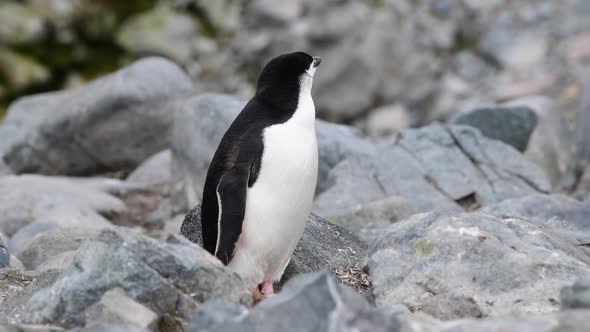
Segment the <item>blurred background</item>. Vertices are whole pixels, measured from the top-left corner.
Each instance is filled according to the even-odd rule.
[[[13,100],[25,95],[74,87],[124,66],[138,58],[153,55],[164,56],[181,65],[195,82],[196,92],[224,92],[248,98],[252,95],[257,73],[270,58],[285,52],[304,50],[325,59],[315,81],[314,94],[319,117],[331,121],[356,125],[370,136],[393,137],[401,129],[450,118],[456,113],[481,105],[508,101],[532,95],[550,96],[561,108],[568,130],[574,130],[582,96],[584,75],[590,66],[590,0],[543,1],[537,0],[369,0],[361,1],[339,0],[318,1],[304,0],[146,0],[128,1],[106,0],[1,0],[0,7],[0,118]]]

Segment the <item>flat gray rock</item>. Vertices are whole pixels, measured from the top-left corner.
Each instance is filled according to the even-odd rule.
[[[111,170],[132,169],[145,159],[168,146],[171,132],[173,112],[169,104],[175,99],[193,93],[193,86],[189,77],[175,64],[162,58],[146,58],[82,87],[61,92],[41,94],[21,99],[11,105],[0,127],[0,155],[14,173],[38,173],[54,175],[82,175]]]
[[[147,307],[158,315],[186,319],[191,310],[200,303],[212,298],[220,298],[226,301],[250,305],[252,301],[252,296],[237,275],[221,266],[203,249],[182,238],[170,237],[167,242],[161,242],[147,237],[131,229],[117,227],[104,230],[95,239],[83,243],[71,265],[61,273],[56,282],[46,289],[35,294],[26,305],[21,316],[24,322],[39,324],[53,324],[69,328],[84,325],[86,321],[85,310],[99,301],[105,292],[115,288],[121,288],[129,297]]]
[[[359,268],[366,255],[367,245],[355,235],[340,227],[312,214],[307,224],[302,238],[299,242],[288,266],[283,276],[283,282],[298,274],[310,272],[317,272],[327,270]],[[202,244],[200,214],[200,207],[196,207],[185,216],[180,233],[194,243]]]
[[[386,307],[403,304],[413,311],[425,310],[431,315],[438,318],[494,317],[508,314],[546,313],[559,309],[559,289],[590,272],[590,256],[587,249],[575,245],[570,238],[561,237],[549,229],[522,218],[498,218],[479,213],[447,215],[428,213],[414,216],[390,227],[370,248],[369,272],[377,305]]]
[[[392,196],[398,196],[406,200],[415,212],[438,211],[456,212],[461,211],[469,211],[507,199],[538,193],[548,192],[551,188],[548,179],[539,167],[526,159],[515,149],[498,141],[485,138],[477,129],[466,126],[450,126],[433,125],[425,127],[403,131],[395,144],[378,146],[377,151],[371,156],[351,156],[339,163],[330,173],[328,180],[331,186],[317,197],[314,204],[314,212],[329,219],[334,215],[338,215],[354,206],[365,204]]]

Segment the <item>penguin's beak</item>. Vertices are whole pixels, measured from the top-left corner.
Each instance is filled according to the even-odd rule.
[[[313,67],[315,68],[319,66],[322,60],[320,57],[313,57]]]

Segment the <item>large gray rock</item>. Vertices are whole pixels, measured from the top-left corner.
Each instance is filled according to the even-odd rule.
[[[340,227],[312,214],[309,219],[302,238],[299,242],[283,277],[283,281],[287,280],[297,274],[311,272],[317,272],[328,269],[330,270],[351,268],[360,266],[366,254],[367,245],[361,240],[351,233]],[[186,215],[181,228],[181,234],[193,242],[202,244],[200,213],[200,207],[197,206]]]
[[[81,326],[85,324],[85,310],[99,301],[105,292],[115,288],[122,288],[128,296],[147,307],[163,318],[170,317],[187,318],[190,311],[200,303],[212,298],[220,298],[228,301],[249,305],[252,301],[252,295],[245,287],[239,277],[218,264],[212,257],[201,248],[181,238],[172,237],[166,242],[158,242],[130,229],[117,227],[102,231],[96,239],[83,243],[71,265],[61,273],[57,281],[50,287],[37,293],[28,301],[22,316],[23,321],[31,323],[50,323],[68,327]]]
[[[0,154],[8,166],[16,173],[36,173],[64,175],[79,175],[108,170],[131,169],[146,158],[168,146],[173,116],[173,110],[169,105],[173,99],[190,94],[193,89],[192,83],[179,67],[167,60],[159,58],[147,58],[139,61],[115,73],[97,80],[83,87],[61,92],[38,95],[21,99],[11,105],[0,128]]]
[[[324,216],[338,215],[352,207],[395,195],[404,198],[415,212],[434,211],[456,211],[471,210],[506,199],[550,191],[550,185],[542,170],[536,165],[528,161],[513,148],[500,142],[483,137],[478,130],[467,126],[450,126],[432,125],[427,127],[403,131],[395,144],[378,146],[376,152],[369,156],[352,156],[339,163],[330,173],[328,182],[332,185],[316,198],[314,212]]]
[[[243,100],[232,96],[215,94],[204,94],[177,104],[180,109],[175,112],[174,128],[172,142],[173,164],[173,175],[177,187],[175,191],[180,194],[179,199],[186,202],[186,208],[191,208],[200,202],[207,171],[211,160],[224,133],[245,104]],[[359,132],[347,126],[333,124],[318,120],[316,125],[320,158],[319,169],[318,190],[327,186],[327,174],[336,164],[349,155],[367,155],[375,150],[375,144],[361,137]]]
[[[222,315],[213,313],[210,306],[220,307],[219,304],[206,304],[194,313],[188,331],[192,332],[203,331],[339,331],[398,331],[408,327],[396,317],[389,317],[377,310],[370,307],[368,303],[351,289],[341,285],[326,272],[304,275],[288,283],[279,294],[260,303],[253,309],[247,312],[241,312],[232,307],[220,308],[226,313]]]
[[[139,189],[136,185],[128,184],[114,179],[96,178],[73,178],[51,177],[36,175],[22,175],[20,176],[9,176],[0,178],[0,231],[6,232],[8,236],[12,236],[21,228],[37,220],[47,223],[52,223],[62,227],[81,227],[98,229],[112,226],[110,222],[102,214],[122,213],[126,211],[126,206],[121,200],[113,195]],[[29,235],[34,235],[36,231],[32,231]]]
[[[590,272],[590,256],[585,248],[575,245],[570,238],[562,237],[543,227],[522,218],[498,218],[485,214],[475,213],[444,216],[430,213],[417,215],[391,226],[371,247],[369,261],[370,276],[377,305],[385,307],[403,304],[413,311],[425,310],[430,315],[441,318],[493,317],[513,313],[537,312],[542,313],[558,310],[560,288]]]
[[[516,107],[490,106],[492,107],[477,108],[459,115],[454,119],[454,123],[468,125],[479,129],[483,135],[490,138],[499,140],[513,147],[522,152],[526,150],[530,137],[537,124],[537,119],[535,113],[526,107]]]

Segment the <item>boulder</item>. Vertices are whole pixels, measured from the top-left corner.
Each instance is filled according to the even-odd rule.
[[[52,223],[62,227],[79,227],[99,229],[112,226],[110,222],[102,215],[106,214],[123,213],[127,210],[125,204],[114,195],[138,189],[137,185],[129,184],[118,180],[101,178],[73,178],[51,177],[36,175],[23,175],[19,176],[9,176],[0,178],[0,231],[6,232],[9,236],[14,234],[21,228],[37,220],[46,223]],[[27,233],[31,236],[46,229],[38,225],[39,227],[28,229]],[[20,240],[25,240],[24,235]]]
[[[426,127],[403,131],[395,144],[376,146],[376,152],[369,156],[350,156],[333,168],[327,181],[332,185],[317,197],[314,204],[314,213],[326,216],[338,215],[352,207],[392,196],[398,196],[406,200],[415,212],[438,211],[469,211],[510,198],[520,197],[532,194],[548,192],[551,188],[548,180],[542,170],[536,165],[528,161],[513,148],[500,142],[483,137],[477,129],[466,126],[452,126],[432,125]]]
[[[328,269],[333,271],[337,269],[348,269],[360,266],[365,257],[367,245],[353,234],[340,227],[312,214],[309,219],[303,234],[287,267],[283,276],[283,280],[287,280],[297,274],[311,272],[317,272]],[[197,206],[186,215],[181,228],[181,234],[193,242],[202,244],[200,213],[200,207]]]
[[[360,296],[350,289],[340,284],[327,272],[301,276],[289,282],[279,294],[260,303],[252,310],[247,311],[231,306],[223,306],[216,302],[203,305],[194,313],[187,331],[193,332],[202,331],[351,331],[398,331],[407,326],[395,317],[389,317],[372,307]]]
[[[131,169],[148,157],[168,146],[173,116],[172,100],[192,93],[193,87],[191,81],[178,66],[163,58],[147,58],[82,87],[67,91],[37,95],[20,99],[11,105],[0,128],[0,155],[14,173],[38,173],[54,175],[80,175],[112,170]]]
[[[94,240],[83,242],[72,264],[61,273],[56,282],[46,289],[35,294],[28,302],[23,311],[22,318],[24,322],[39,324],[54,324],[69,328],[86,324],[86,310],[100,300],[107,291],[120,287],[133,300],[147,307],[165,321],[179,322],[187,318],[190,312],[200,303],[212,298],[249,305],[252,303],[252,296],[237,275],[221,266],[203,249],[182,238],[170,237],[167,242],[161,242],[147,237],[128,228],[116,227],[102,231]]]
[[[469,125],[480,130],[483,135],[489,138],[499,140],[509,145],[522,152],[526,150],[531,135],[537,124],[537,119],[535,113],[527,107],[506,107],[500,105],[473,109],[473,110],[461,114],[456,117],[453,122],[457,124]]]
[[[509,217],[499,218],[479,213],[468,213],[449,215],[427,213],[417,215],[391,226],[370,248],[369,261],[369,272],[377,305],[383,307],[405,304],[412,312],[425,311],[434,317],[443,319],[493,317],[509,314],[536,313],[545,313],[557,310],[559,306],[559,289],[590,272],[590,257],[586,249],[572,243],[571,239],[562,237],[548,229],[526,219]]]
[[[191,208],[200,202],[207,171],[210,162],[224,133],[245,104],[243,100],[232,96],[215,94],[204,94],[185,101],[176,105],[181,108],[175,112],[175,117],[172,143],[173,169],[172,173],[176,184],[175,192],[179,195],[178,199],[186,202],[185,208]],[[319,164],[318,191],[327,186],[327,174],[336,164],[349,155],[367,155],[375,150],[375,144],[369,140],[363,139],[358,131],[346,126],[333,124],[318,120],[316,126],[320,159]]]

